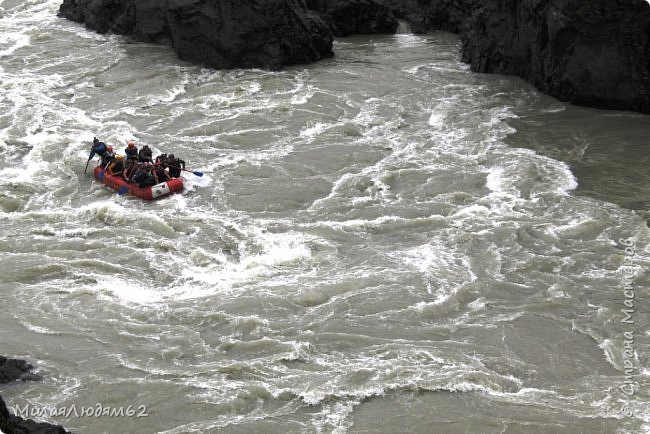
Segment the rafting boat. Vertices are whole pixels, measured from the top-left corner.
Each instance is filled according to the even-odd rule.
[[[153,186],[141,187],[137,184],[128,182],[121,176],[112,175],[106,172],[100,165],[94,168],[94,174],[95,178],[107,186],[117,191],[120,195],[129,194],[145,200],[151,200],[166,196],[173,193],[182,191],[184,182],[182,178],[174,178],[162,183]]]

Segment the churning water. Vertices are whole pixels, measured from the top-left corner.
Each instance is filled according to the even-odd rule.
[[[178,62],[171,49],[98,34],[55,16],[60,0],[0,1],[0,260],[0,354],[28,359],[37,365],[44,381],[3,386],[1,391],[10,406],[29,411],[57,410],[36,419],[62,424],[75,432],[390,433],[635,433],[650,430],[648,349],[650,236],[647,224],[649,116],[572,107],[542,95],[518,78],[473,74],[459,61],[457,36],[447,34],[356,37],[335,42],[336,58],[276,72],[256,70],[216,71]],[[127,140],[182,157],[202,178],[188,173],[185,192],[151,203],[116,195],[83,172],[93,135],[123,150]],[[132,405],[136,415],[118,415]]]

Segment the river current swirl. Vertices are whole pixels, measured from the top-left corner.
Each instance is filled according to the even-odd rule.
[[[121,432],[172,433],[202,432],[633,433],[650,431],[648,351],[650,236],[646,220],[647,196],[628,209],[607,190],[582,185],[576,169],[629,191],[634,181],[614,173],[574,168],[602,140],[636,146],[629,170],[645,174],[650,123],[646,115],[575,108],[543,95],[518,78],[473,73],[459,61],[457,36],[448,34],[355,37],[336,40],[334,58],[277,72],[257,70],[216,71],[180,62],[169,47],[135,43],[114,35],[99,35],[56,16],[58,0],[0,1],[0,263],[0,354],[28,359],[36,365],[44,381],[2,386],[1,393],[13,408],[146,408],[147,417],[48,415],[39,418],[81,433]],[[114,193],[83,172],[93,135],[122,150],[128,140],[179,156],[204,177],[186,173],[185,192],[149,203]]]

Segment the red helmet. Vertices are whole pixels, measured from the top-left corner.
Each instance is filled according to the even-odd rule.
[[[135,147],[134,143],[130,142],[128,144],[129,149],[130,148],[131,148]]]

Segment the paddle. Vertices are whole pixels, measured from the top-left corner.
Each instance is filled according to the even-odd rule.
[[[201,177],[205,174],[203,172],[197,171],[189,170],[175,166],[168,166],[170,165],[166,166],[169,167],[182,170],[183,171],[185,171],[193,173],[196,176]]]
[[[123,195],[124,195],[129,192],[127,191],[129,190],[128,186],[121,186],[117,191],[118,195],[122,196]]]
[[[197,171],[189,170],[175,166],[167,165],[166,167],[170,168],[179,169],[183,171],[191,172],[192,173],[196,176],[198,177],[202,177],[204,174],[203,172]],[[159,163],[155,163],[156,166],[163,164],[165,164],[161,162]]]
[[[188,170],[184,169],[181,169],[181,170],[193,173],[194,175],[198,177],[202,177],[204,175],[203,172],[197,171]]]
[[[87,159],[87,163],[85,167],[84,173],[85,175],[90,161],[90,158],[88,161]]]

